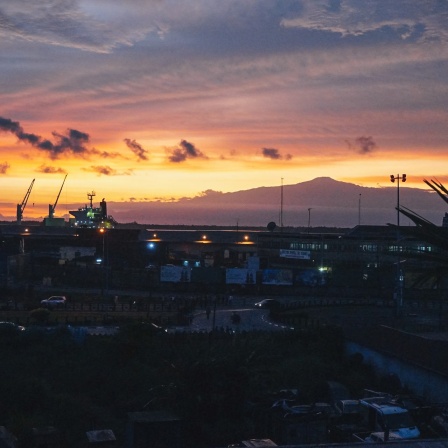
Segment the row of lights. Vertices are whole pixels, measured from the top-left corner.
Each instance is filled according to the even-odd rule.
[[[208,238],[206,234],[203,234],[200,241],[198,242],[205,243],[209,243],[211,242]],[[160,241],[162,240],[160,238],[159,240],[157,233],[154,233],[152,236],[151,242]],[[250,238],[248,235],[244,235],[243,240],[243,245],[244,243],[248,243],[250,242]],[[153,245],[151,248],[154,247]]]
[[[201,242],[205,243],[209,243],[212,241],[208,240],[207,235],[203,235],[201,241]],[[244,237],[244,242],[249,242],[249,237],[250,236],[246,235]]]

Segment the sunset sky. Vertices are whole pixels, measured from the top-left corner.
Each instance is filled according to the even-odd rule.
[[[44,216],[60,189],[64,176],[69,174],[58,204],[85,204],[89,191],[96,190],[98,201],[132,202],[176,199],[200,195],[209,190],[229,192],[264,186],[294,184],[325,176],[363,186],[390,187],[389,175],[407,173],[409,187],[426,188],[423,179],[433,177],[448,183],[448,0],[128,0],[16,0],[0,2],[1,105],[0,110],[0,167],[1,183],[0,214],[4,217],[15,216],[15,205],[21,202],[32,180],[36,178],[24,218]]]

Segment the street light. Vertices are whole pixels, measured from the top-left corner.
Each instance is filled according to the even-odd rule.
[[[403,174],[401,177],[398,173],[396,176],[392,175],[390,175],[390,180],[393,184],[397,179],[397,226],[399,229],[400,223],[400,214],[399,210],[400,200],[399,188],[400,184],[400,180],[402,180],[402,182],[406,182],[406,174]]]
[[[406,174],[398,175],[390,175],[390,180],[393,184],[397,181],[397,244],[397,254],[396,293],[396,314],[398,318],[401,314],[402,303],[403,297],[403,278],[401,270],[400,249],[399,239],[400,239],[400,180],[403,182],[406,182]]]

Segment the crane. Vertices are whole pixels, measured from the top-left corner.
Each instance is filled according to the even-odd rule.
[[[54,218],[54,214],[58,201],[64,185],[66,179],[68,174],[66,174],[64,178],[63,182],[56,199],[54,204],[53,205],[49,204],[49,219],[50,219]]]
[[[17,204],[17,217],[16,215],[17,220],[17,224],[19,224],[20,226],[23,217],[23,213],[27,204],[35,179],[33,179],[23,199],[21,204]]]

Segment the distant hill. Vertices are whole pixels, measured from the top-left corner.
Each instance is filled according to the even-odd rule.
[[[358,224],[383,225],[397,222],[397,213],[395,209],[397,202],[397,185],[379,188],[364,187],[349,183],[337,181],[328,177],[321,177],[313,180],[292,185],[283,185],[283,207],[281,207],[281,187],[262,187],[228,193],[209,191],[198,197],[182,199],[176,202],[165,203],[161,202],[136,202],[128,203],[108,202],[108,209],[118,222],[127,222],[194,225],[251,226],[265,227],[271,220],[279,224],[282,219],[284,226],[306,227],[309,219],[311,227],[353,227]],[[446,205],[434,192],[400,185],[400,204],[412,210],[438,225],[442,225],[442,219],[447,209]],[[405,218],[401,217],[401,225],[412,225]]]

